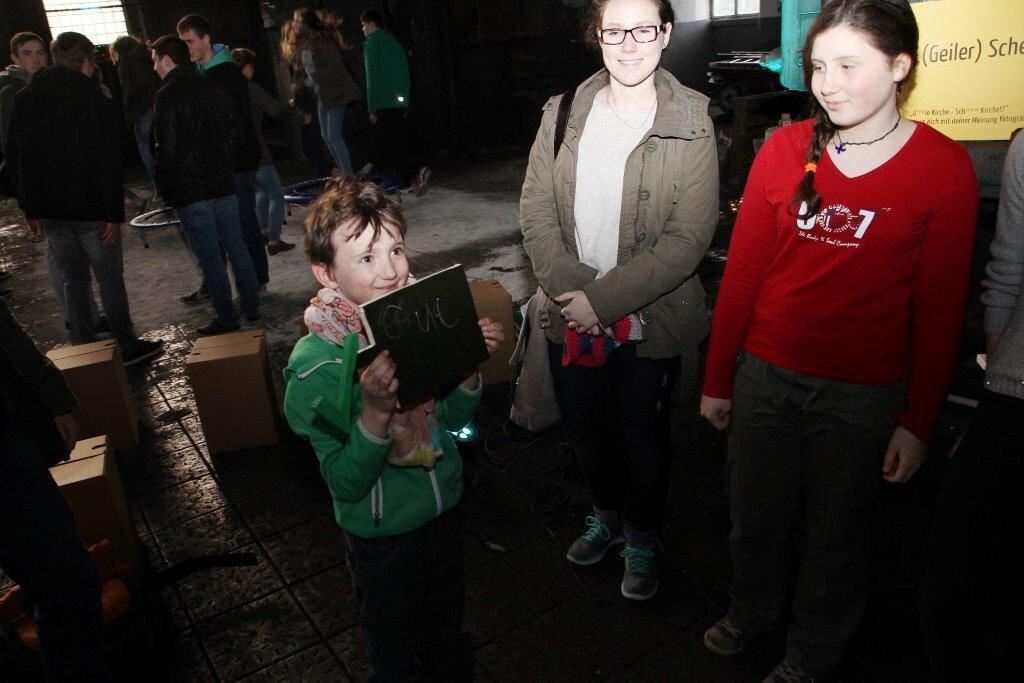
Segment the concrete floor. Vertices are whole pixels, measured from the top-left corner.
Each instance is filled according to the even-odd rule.
[[[167,341],[167,353],[148,366],[128,370],[141,415],[143,444],[118,454],[132,515],[152,570],[158,572],[192,556],[249,551],[258,557],[257,566],[202,570],[168,587],[158,589],[147,571],[133,619],[110,630],[123,680],[225,681],[334,681],[365,678],[366,665],[340,535],[332,520],[328,495],[307,445],[287,437],[279,448],[212,456],[206,447],[183,365],[197,327],[212,317],[208,306],[188,306],[177,300],[200,282],[193,261],[172,229],[150,231],[148,248],[126,227],[124,263],[133,316],[140,334]],[[467,592],[467,628],[473,634],[478,680],[757,681],[780,659],[785,645],[782,634],[765,635],[734,659],[712,656],[700,642],[702,631],[723,613],[731,571],[726,543],[728,524],[722,477],[722,439],[696,417],[693,403],[682,401],[674,419],[675,457],[668,517],[662,536],[659,595],[646,604],[620,597],[621,560],[610,557],[594,567],[574,568],[563,558],[587,511],[586,494],[555,432],[530,440],[509,438],[501,429],[507,412],[507,387],[488,389],[480,419],[488,441],[467,451],[467,490],[462,504]],[[496,277],[518,301],[527,297],[536,284],[518,241],[518,194],[526,160],[516,157],[463,161],[436,169],[434,186],[424,198],[405,198],[414,272],[425,273],[452,262],[464,263],[471,279]],[[926,673],[917,620],[917,594],[937,476],[925,474],[906,487],[886,489],[877,510],[871,558],[871,592],[866,615],[844,661],[827,678],[839,681],[902,681],[923,679]],[[0,267],[11,271],[9,304],[43,350],[65,341],[42,256],[44,243],[30,238],[12,205],[0,206]],[[300,248],[271,258],[271,284],[262,309],[280,393],[280,371],[296,339],[301,312],[315,286]],[[34,680],[33,659],[11,644],[0,678]],[[301,210],[290,216],[284,239],[299,241]],[[283,176],[302,177],[302,167],[283,164]],[[721,266],[709,261],[706,271],[711,285]]]

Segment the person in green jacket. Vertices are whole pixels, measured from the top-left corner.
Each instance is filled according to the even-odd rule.
[[[408,114],[410,98],[410,80],[407,56],[403,47],[392,33],[384,29],[383,16],[379,10],[369,8],[359,17],[365,38],[363,49],[366,77],[366,103],[377,149],[383,163],[398,173],[403,185],[408,185],[417,196],[423,196],[431,179],[431,171],[423,162],[420,148],[411,134]]]
[[[406,284],[410,278],[404,243],[406,224],[399,206],[372,183],[336,175],[312,207],[306,219],[305,247],[314,275],[323,287],[303,314],[309,332],[295,346],[284,373],[287,385],[283,410],[293,431],[312,444],[332,497],[336,522],[342,527],[373,680],[403,680],[421,666],[421,674],[436,680],[470,680],[473,668],[469,635],[463,633],[464,591],[460,523],[453,511],[462,494],[462,463],[449,431],[464,427],[476,411],[482,391],[482,378],[476,371],[447,395],[408,406],[397,406],[396,364],[384,351],[359,374],[355,370],[355,347],[367,344],[357,310],[360,304]],[[479,321],[488,349],[492,354],[503,337],[500,324],[485,318]]]

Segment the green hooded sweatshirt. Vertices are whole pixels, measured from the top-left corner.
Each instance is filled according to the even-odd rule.
[[[432,468],[394,466],[386,463],[392,440],[382,440],[365,430],[358,418],[362,408],[361,392],[353,370],[343,367],[342,347],[327,342],[311,333],[300,339],[293,350],[284,374],[287,385],[283,411],[293,432],[310,441],[320,462],[320,469],[332,495],[336,522],[345,530],[361,538],[389,536],[414,531],[457,504],[462,494],[462,461],[448,430],[456,431],[467,425],[477,409],[482,391],[482,382],[474,392],[468,392],[460,386],[435,403],[443,454]],[[314,411],[311,404],[319,397],[335,401],[341,381],[354,382],[351,405],[338,407],[353,417],[350,432],[346,434]]]
[[[404,49],[393,34],[383,29],[379,29],[370,35],[363,44],[367,94],[366,103],[368,112],[373,113],[383,109],[408,108],[410,98],[410,78],[407,57]]]

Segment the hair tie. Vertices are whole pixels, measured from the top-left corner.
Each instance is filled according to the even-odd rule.
[[[816,172],[817,168],[817,164],[812,162],[808,162],[804,167],[805,172]]]

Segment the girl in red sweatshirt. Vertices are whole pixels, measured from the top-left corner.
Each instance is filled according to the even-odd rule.
[[[732,655],[781,617],[785,587],[786,537],[799,513],[806,529],[785,658],[766,680],[805,680],[838,661],[863,612],[867,519],[882,482],[906,483],[920,467],[953,367],[961,328],[978,204],[977,184],[970,159],[962,147],[925,124],[902,118],[898,102],[916,65],[918,29],[907,0],[835,0],[825,6],[809,31],[803,55],[805,76],[813,94],[811,119],[776,131],[758,155],[749,175],[714,318],[700,412],[720,430],[731,424],[727,461],[732,529],[730,540],[735,576],[729,613],[705,633],[705,644],[717,654]]]

